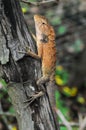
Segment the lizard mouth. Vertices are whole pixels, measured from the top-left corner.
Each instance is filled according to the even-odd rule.
[[[44,16],[36,14],[35,16],[34,14],[34,20],[37,21],[46,21],[47,24],[47,21]]]
[[[40,15],[34,15],[34,20],[37,21],[35,20],[39,19]]]

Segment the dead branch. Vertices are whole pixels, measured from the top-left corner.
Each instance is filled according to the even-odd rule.
[[[26,4],[31,5],[38,6],[46,4],[53,2],[58,4],[59,0],[46,0],[48,1],[44,0],[40,2],[31,2],[24,0],[22,0],[20,1]]]

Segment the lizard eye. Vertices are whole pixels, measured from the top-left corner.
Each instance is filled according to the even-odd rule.
[[[41,24],[46,24],[44,22]]]

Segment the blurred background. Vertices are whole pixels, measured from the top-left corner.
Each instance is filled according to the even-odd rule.
[[[40,14],[45,16],[54,28],[55,29],[56,37],[57,57],[56,73],[55,78],[57,86],[57,90],[55,94],[57,111],[58,110],[60,111],[56,114],[58,114],[60,125],[61,130],[86,130],[86,58],[86,28],[86,0],[60,0],[57,4],[52,2],[44,4],[39,6],[29,5],[22,2],[20,2],[25,19],[31,32],[35,33],[35,29],[34,22],[33,18],[34,14]],[[15,116],[15,112],[10,99],[7,93],[5,80],[1,79],[0,80],[0,130],[18,130],[17,126],[17,122]],[[43,0],[28,0],[26,1],[33,2],[39,2]],[[70,126],[68,129],[68,124]]]

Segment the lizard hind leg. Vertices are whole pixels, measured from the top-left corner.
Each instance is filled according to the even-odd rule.
[[[39,79],[38,79],[36,83],[37,83],[38,88],[42,90],[40,91],[43,91],[45,94],[46,92],[45,84],[49,81],[49,77],[48,76],[44,76],[42,77]],[[41,88],[39,88],[39,87],[40,87]]]
[[[38,86],[42,86],[44,84],[49,81],[49,77],[47,76],[42,76],[41,78],[36,81],[38,82],[36,82]]]
[[[44,92],[43,91],[37,92],[29,97],[30,98],[23,102],[26,103],[25,107],[23,108],[26,108],[34,102],[35,100],[44,95]]]

